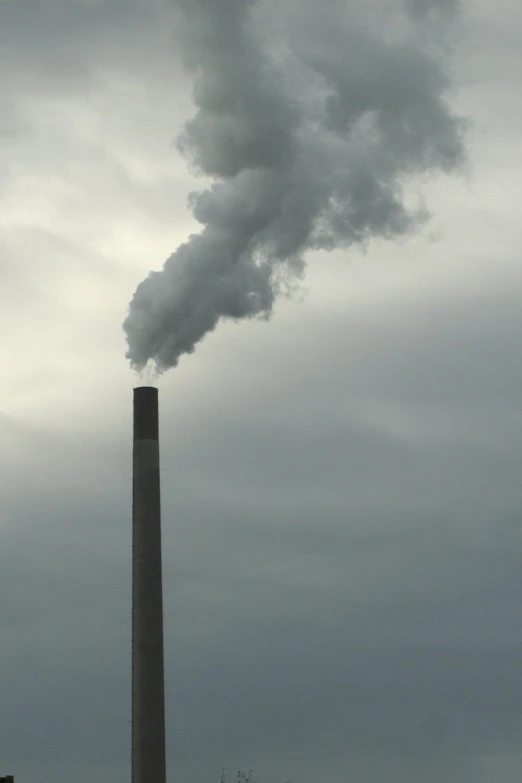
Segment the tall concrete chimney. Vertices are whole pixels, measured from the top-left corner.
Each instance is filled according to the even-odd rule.
[[[165,733],[163,617],[160,492],[158,390],[153,387],[139,387],[134,389],[133,480],[133,567],[132,590],[132,783],[166,783]]]

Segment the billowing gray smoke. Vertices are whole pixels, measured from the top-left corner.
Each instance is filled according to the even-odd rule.
[[[434,170],[450,171],[463,163],[463,123],[452,114],[444,98],[451,85],[440,38],[455,3],[450,0],[403,0],[369,0],[287,0],[174,0],[180,18],[177,27],[184,60],[192,78],[196,113],[185,125],[177,144],[195,170],[213,178],[213,185],[189,198],[194,215],[204,228],[169,256],[161,271],[152,272],[137,288],[124,324],[130,362],[138,371],[151,361],[159,373],[173,366],[224,318],[269,317],[277,296],[303,274],[305,251],[360,244],[373,236],[394,237],[412,230],[425,215],[424,210],[405,207],[404,184],[413,175]]]

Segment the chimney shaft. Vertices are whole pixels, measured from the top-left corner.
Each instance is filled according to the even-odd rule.
[[[133,560],[132,583],[132,783],[166,783],[165,732],[163,622],[159,438],[158,413],[158,390],[153,387],[139,387],[134,389],[133,480]]]

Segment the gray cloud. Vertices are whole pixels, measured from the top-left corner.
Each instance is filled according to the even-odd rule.
[[[148,59],[144,55],[152,38],[158,39],[162,34],[162,28],[158,23],[159,15],[164,16],[164,4],[155,0],[151,0],[146,9],[134,0],[126,3],[121,0],[21,0],[14,3],[8,1],[0,3],[0,40],[2,44],[2,79],[7,76],[6,69],[10,68],[9,78],[21,83],[35,82],[48,91],[71,89],[94,79],[104,67],[112,66],[118,69],[145,68]]]
[[[411,15],[415,18],[425,19],[426,15],[434,15],[438,16],[443,15],[452,14],[460,8],[461,4],[460,0],[406,0],[406,7]]]
[[[335,783],[339,781],[409,783],[514,783],[521,779],[520,632],[520,485],[521,447],[519,337],[521,328],[518,200],[519,117],[514,99],[519,48],[519,8],[505,4],[482,24],[480,5],[474,6],[473,53],[457,92],[462,111],[472,110],[479,143],[478,176],[468,192],[454,181],[428,187],[444,237],[435,245],[419,237],[371,244],[365,257],[341,252],[310,258],[310,292],[298,301],[283,301],[270,327],[258,323],[223,324],[178,371],[161,379],[168,742],[169,773],[174,780],[219,781],[220,769],[253,768],[258,783]],[[30,25],[17,49],[29,4],[10,2],[10,14],[19,9],[6,86],[5,123],[13,132],[2,144],[1,276],[2,380],[0,387],[0,692],[0,775],[13,772],[18,783],[87,783],[96,778],[123,783],[130,775],[130,440],[132,383],[123,356],[118,312],[150,264],[191,230],[180,204],[188,187],[167,144],[189,109],[169,39],[169,13],[146,29],[131,3],[121,6],[118,37],[101,7],[88,35],[63,17],[38,40],[38,24]],[[256,27],[268,47],[290,92],[304,72],[280,41],[299,47],[317,23],[318,40],[305,51],[319,58],[328,35],[314,2],[297,1],[296,12],[288,2],[279,39],[263,3],[255,5]],[[434,14],[419,27],[429,47],[441,45]],[[68,72],[61,77],[54,52],[67,45]]]
[[[472,357],[482,349],[506,368],[520,327],[514,285],[498,286],[494,297],[486,286],[474,295],[473,330],[463,315],[465,297],[419,299],[417,312],[392,306],[384,322],[369,325],[333,311],[325,318],[315,349],[310,349],[309,334],[296,323],[292,374],[285,374],[275,334],[248,336],[216,375],[216,388],[199,387],[197,415],[184,420],[176,396],[162,395],[165,570],[169,760],[174,773],[202,782],[218,777],[221,765],[254,767],[258,781],[335,781],[343,771],[362,781],[385,775],[392,781],[489,781],[487,758],[495,758],[507,781],[515,781],[520,724],[518,614],[520,535],[518,519],[520,427],[516,405],[522,386],[520,372],[515,368],[501,407],[512,441],[488,440],[496,403],[487,368]],[[41,764],[40,780],[65,779],[73,769],[82,783],[99,768],[119,783],[127,776],[128,728],[121,716],[129,706],[129,545],[127,514],[126,426],[124,421],[101,441],[89,434],[81,441],[33,434],[5,421],[2,444],[18,443],[18,465],[13,465],[4,496],[10,533],[0,554],[2,584],[19,584],[3,611],[5,703],[2,732],[25,778]],[[430,414],[415,414],[418,403],[427,411],[441,405],[443,420],[477,414],[470,439],[422,428]],[[365,344],[346,346],[341,334],[365,328]],[[393,403],[390,422],[358,413],[368,404],[377,414]],[[419,428],[388,428],[412,414]],[[278,385],[262,386],[269,360]],[[250,380],[244,367],[251,349],[257,353]],[[452,370],[464,354],[470,359],[460,375]],[[24,491],[25,475],[35,476],[30,497]],[[38,469],[43,447],[48,455],[43,471]]]
[[[372,236],[395,236],[410,231],[424,216],[425,211],[407,207],[403,194],[404,178],[411,174],[439,169],[450,171],[463,162],[462,122],[451,113],[444,99],[451,82],[443,62],[428,50],[415,29],[403,22],[395,38],[387,39],[378,23],[360,24],[353,10],[333,4],[328,14],[313,13],[313,36],[305,5],[295,26],[307,35],[293,36],[286,42],[286,58],[279,63],[252,22],[251,5],[243,0],[231,0],[218,4],[180,1],[180,45],[194,82],[193,100],[198,110],[179,136],[179,148],[199,171],[215,180],[213,185],[190,198],[194,216],[205,227],[168,258],[161,272],[153,272],[137,287],[124,325],[131,364],[139,370],[151,359],[159,372],[175,364],[224,318],[269,317],[277,296],[303,274],[305,251],[362,243]]]

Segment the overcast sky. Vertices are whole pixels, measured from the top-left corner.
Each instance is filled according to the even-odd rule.
[[[468,165],[459,173],[425,175],[409,186],[421,193],[433,217],[413,234],[340,250],[309,252],[305,280],[294,298],[279,300],[269,321],[224,322],[160,379],[168,749],[169,781],[208,783],[251,767],[258,783],[519,783],[522,774],[521,565],[522,450],[521,263],[522,6],[515,0],[468,0],[449,28],[454,85],[448,94],[452,110],[470,121],[466,139]],[[191,112],[191,82],[178,57],[175,14],[167,3],[115,0],[0,0],[0,357],[0,775],[15,774],[16,783],[123,783],[130,779],[131,406],[135,377],[128,366],[122,323],[136,286],[198,228],[186,204],[189,192],[200,186],[173,142]],[[323,0],[324,15],[338,6],[337,0]]]

